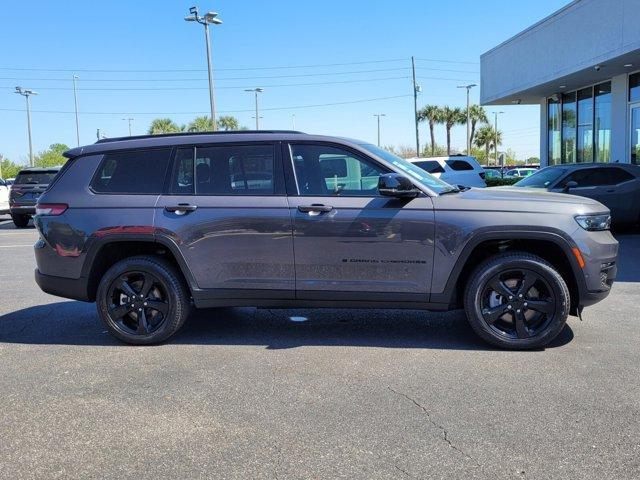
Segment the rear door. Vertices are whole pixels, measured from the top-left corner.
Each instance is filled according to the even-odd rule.
[[[263,298],[286,299],[294,297],[294,277],[292,228],[285,191],[278,143],[262,142],[181,147],[177,149],[167,193],[161,196],[156,207],[155,225],[157,234],[168,236],[176,243],[198,287],[212,298]]]
[[[377,189],[378,177],[390,170],[369,157],[343,146],[320,142],[292,142],[283,153],[287,174],[290,212],[293,220],[296,275],[296,294],[299,299],[323,300],[340,299],[366,301],[371,300],[394,301],[428,301],[432,270],[434,226],[432,200],[426,196],[404,199],[380,196]]]

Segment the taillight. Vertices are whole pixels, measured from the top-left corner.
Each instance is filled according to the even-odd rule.
[[[67,210],[68,206],[67,204],[54,204],[45,203],[41,204],[36,204],[36,215],[42,215],[57,216],[63,214]]]

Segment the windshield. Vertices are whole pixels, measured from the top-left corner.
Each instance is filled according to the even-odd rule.
[[[558,180],[566,171],[567,169],[550,167],[546,167],[534,173],[515,183],[514,186],[520,187],[537,188],[547,188]]]
[[[406,173],[414,180],[426,187],[437,194],[458,190],[456,188],[426,172],[426,171],[406,160],[376,146],[371,144],[361,144],[360,146],[368,151],[392,164]]]
[[[48,171],[44,172],[20,172],[15,180],[15,185],[26,184],[44,184],[48,185],[53,179],[56,175],[58,171]]]

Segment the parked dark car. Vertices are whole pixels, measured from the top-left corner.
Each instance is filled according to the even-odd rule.
[[[48,187],[59,171],[61,167],[38,168],[29,168],[21,170],[16,177],[10,190],[9,199],[9,206],[12,219],[16,227],[21,228],[27,227],[29,220],[35,213],[36,204],[40,196]]]
[[[402,308],[440,310],[464,308],[471,327],[486,341],[505,348],[534,348],[546,345],[562,331],[568,315],[607,297],[615,277],[618,244],[609,231],[608,209],[594,200],[533,190],[458,189],[438,179],[408,161],[363,141],[282,131],[230,132],[114,138],[65,152],[69,160],[57,179],[39,200],[35,222],[41,237],[35,245],[36,281],[46,293],[96,303],[100,317],[114,336],[133,345],[163,342],[180,329],[192,308],[225,306]]]
[[[606,206],[611,211],[612,221],[616,224],[632,224],[640,222],[640,166],[630,164],[608,163],[587,163],[583,164],[567,164],[546,167],[514,184],[513,187],[520,187],[544,189],[550,192],[559,192],[586,197],[596,200]]]

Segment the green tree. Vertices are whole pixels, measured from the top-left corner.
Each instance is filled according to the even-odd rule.
[[[447,156],[451,154],[451,139],[450,137],[452,126],[464,124],[466,121],[466,113],[461,109],[456,107],[452,108],[446,105],[442,110],[442,122],[445,126],[446,132]]]
[[[159,118],[152,121],[148,131],[149,135],[154,135],[170,133],[175,133],[183,131],[184,129],[168,118]]]
[[[61,154],[70,148],[67,145],[59,143],[54,143],[49,146],[49,148],[39,153],[34,156],[34,166],[41,167],[49,167],[63,165],[67,159]]]
[[[6,158],[0,153],[0,178],[5,179],[11,178],[15,178],[18,172],[24,167],[21,165],[16,164],[10,160]]]
[[[188,124],[187,129],[188,132],[206,132],[213,131],[213,124],[209,116],[199,116],[201,117],[196,117],[193,121]]]
[[[428,157],[431,156],[431,157],[446,156],[447,154],[446,147],[437,143],[433,146],[429,145],[424,147],[422,154],[422,156]]]
[[[236,131],[241,129],[238,119],[232,116],[220,116],[217,121],[217,125],[220,130],[229,131]]]
[[[495,148],[496,136],[498,147],[502,142],[502,134],[499,130],[497,133],[493,127],[489,125],[484,125],[477,131],[474,142],[477,147],[485,149],[485,158],[488,165],[490,162],[490,150]]]
[[[443,110],[439,106],[433,105],[427,105],[421,109],[418,113],[418,119],[420,122],[427,121],[429,126],[430,134],[430,138],[431,156],[435,156],[435,149],[436,147],[434,130],[436,125],[443,123]]]
[[[470,116],[471,129],[470,136],[470,142],[473,146],[473,141],[478,123],[483,124],[488,123],[488,118],[485,110],[482,106],[478,105],[472,105],[469,110]]]

